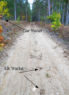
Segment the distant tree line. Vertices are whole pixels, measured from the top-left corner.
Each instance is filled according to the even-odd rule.
[[[1,1],[7,1],[7,7],[9,8],[10,18],[10,19],[15,20],[13,19],[18,20],[33,21],[43,21],[47,23],[48,22],[50,21],[47,19],[47,16],[51,16],[49,15],[53,14],[53,12],[56,12],[61,14],[61,23],[65,24],[69,24],[69,0],[32,0],[34,1],[32,7],[32,11],[30,8],[30,3],[29,5],[28,0],[0,0]]]
[[[30,3],[29,5],[28,0],[0,0],[1,1],[7,1],[7,6],[9,10],[10,16],[9,18],[13,20],[18,20],[16,19],[20,20],[24,20],[29,21],[31,20],[31,16]]]
[[[69,0],[34,0],[32,11],[32,17],[33,21],[43,21],[47,22],[47,16],[49,16],[54,12],[60,13],[61,15],[61,22],[64,24],[69,24]]]

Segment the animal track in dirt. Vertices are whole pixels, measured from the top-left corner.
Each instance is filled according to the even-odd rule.
[[[24,32],[29,32],[31,30],[24,30]]]
[[[35,41],[35,44],[37,44],[37,41]]]
[[[45,89],[40,89],[40,95],[47,95],[45,93]]]
[[[34,52],[38,52],[40,50],[34,49]]]
[[[30,58],[35,58],[41,60],[42,60],[42,54],[38,55],[30,54]]]
[[[42,30],[36,29],[38,30],[34,29],[31,29],[32,32],[42,32]]]

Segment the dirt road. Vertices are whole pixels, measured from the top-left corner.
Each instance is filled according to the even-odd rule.
[[[35,72],[35,71],[26,72],[22,73],[18,73],[21,71],[19,70],[11,70],[13,69],[7,70],[3,70],[0,75],[0,95],[69,95],[69,61],[65,58],[64,57],[62,48],[57,45],[46,32],[42,31],[43,32],[38,32],[39,29],[40,31],[40,28],[39,28],[34,25],[32,26],[30,25],[25,28],[29,30],[29,32],[26,32],[18,38],[14,45],[9,53],[9,57],[7,61],[6,66],[11,67],[9,68],[16,67],[22,67],[25,69],[23,70],[28,70],[33,69],[37,67],[41,67],[44,69]],[[31,80],[37,85],[40,87],[35,90],[34,87],[34,85],[25,78],[24,75],[28,77]],[[32,32],[31,29],[33,29],[33,28],[37,30],[38,31],[36,32]]]

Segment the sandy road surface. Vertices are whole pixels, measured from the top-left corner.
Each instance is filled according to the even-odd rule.
[[[61,47],[57,47],[59,46],[52,40],[48,34],[43,31],[44,32],[32,32],[31,29],[32,28],[36,29],[38,31],[36,28],[37,27],[33,25],[32,27],[30,26],[26,27],[31,31],[25,33],[17,39],[16,43],[15,44],[12,48],[9,55],[10,55],[7,62],[6,66],[13,67],[21,67],[23,66],[25,70],[34,68],[38,67],[42,67],[43,69],[39,71],[35,72],[18,73],[21,71],[15,70],[17,71],[13,70],[5,71],[5,70],[1,72],[0,77],[0,95],[69,95],[69,64],[68,60],[64,58],[63,53],[63,51]],[[32,88],[34,88],[33,84],[28,81],[24,76],[25,75],[36,84],[40,87],[34,92]]]

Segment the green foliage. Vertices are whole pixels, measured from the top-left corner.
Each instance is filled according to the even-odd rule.
[[[45,21],[44,17],[42,15],[40,18],[41,21]]]
[[[53,13],[53,14],[47,17],[47,18],[51,20],[52,24],[51,27],[52,27],[54,31],[58,29],[61,25],[60,18],[61,20],[61,16],[60,13],[54,12]]]
[[[9,9],[7,7],[7,1],[0,1],[0,15],[9,17],[10,16],[9,11]]]
[[[17,19],[17,21],[20,21],[20,15]]]

